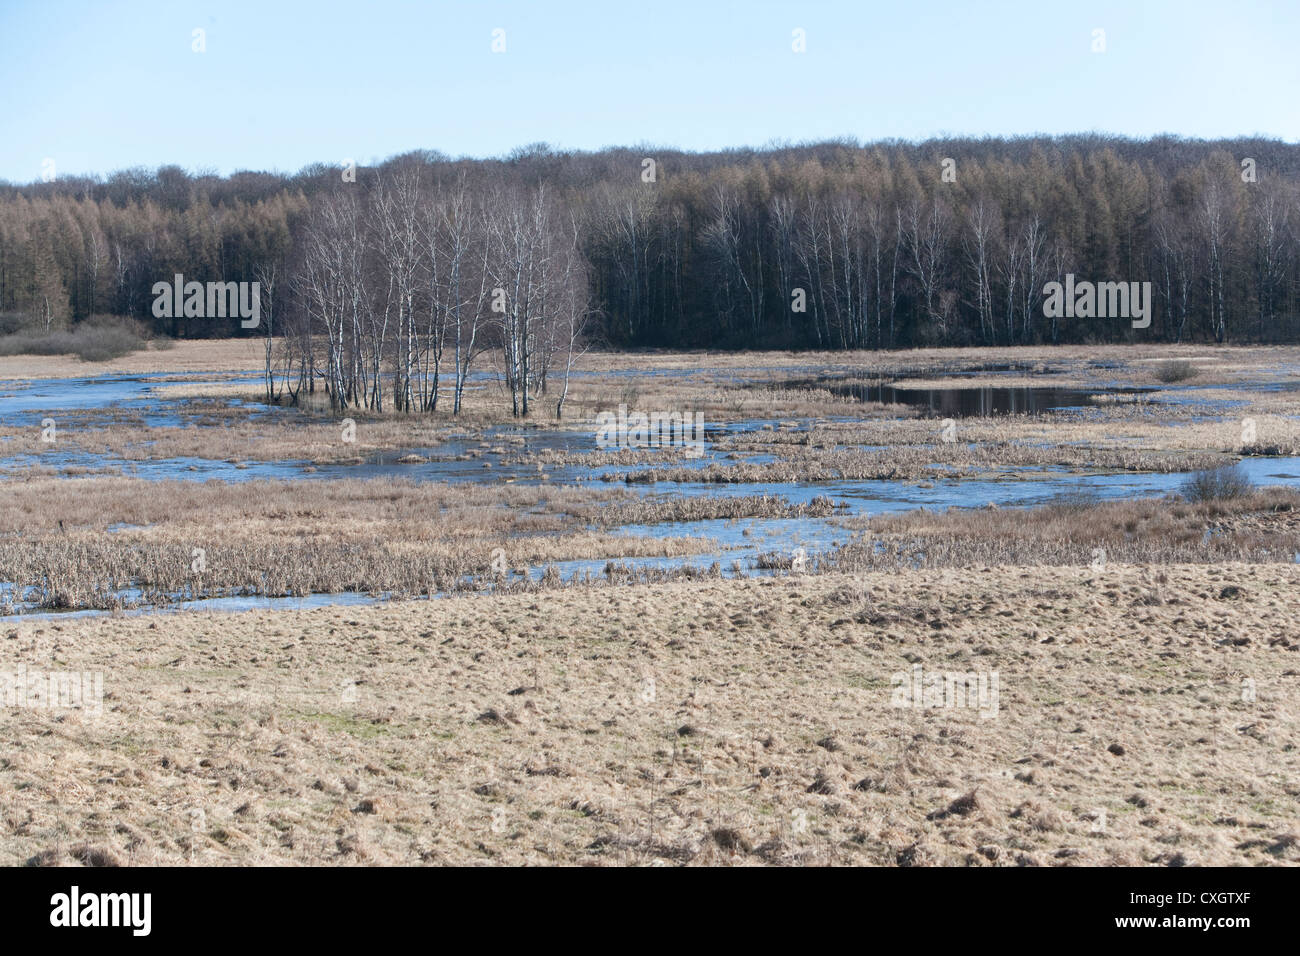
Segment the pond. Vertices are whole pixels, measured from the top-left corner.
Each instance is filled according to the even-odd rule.
[[[782,387],[826,390],[839,397],[851,398],[864,403],[900,404],[919,409],[929,417],[948,418],[987,417],[1005,415],[1034,415],[1057,409],[1075,409],[1113,403],[1113,396],[1133,396],[1151,394],[1155,389],[1137,388],[1121,388],[1087,389],[1058,387],[957,385],[940,388],[909,388],[892,385],[854,382],[842,383],[816,379],[801,379],[786,381]]]

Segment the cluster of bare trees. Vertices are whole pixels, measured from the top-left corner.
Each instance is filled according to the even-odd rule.
[[[377,176],[371,185],[345,184],[317,199],[304,227],[292,287],[303,307],[282,334],[282,372],[292,399],[319,379],[335,407],[410,412],[461,411],[474,362],[489,347],[499,350],[502,374],[516,416],[527,416],[538,397],[548,394],[549,374],[558,367],[562,380],[554,414],[562,415],[570,377],[589,315],[588,279],[574,220],[544,186],[473,189],[463,173],[449,182],[431,179],[425,169],[412,165]],[[268,368],[268,388],[274,388],[275,373]]]

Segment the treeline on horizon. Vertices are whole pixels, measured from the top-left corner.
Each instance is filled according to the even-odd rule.
[[[412,317],[402,363],[424,359],[446,329],[414,321],[439,298],[436,241],[426,259],[394,265],[391,208],[386,242],[377,212],[395,196],[456,195],[475,209],[485,237],[496,213],[546,208],[549,250],[571,230],[582,266],[567,265],[585,284],[585,339],[607,347],[833,349],[1103,342],[1300,342],[1300,147],[1266,139],[1196,140],[1078,135],[1069,137],[818,144],[694,153],[644,147],[561,153],[539,143],[497,159],[454,159],[429,150],[402,154],[344,181],[341,165],[313,165],[293,175],[259,172],[194,176],[175,166],[20,185],[0,183],[0,313],[17,313],[49,330],[101,314],[129,315],[174,338],[266,334],[227,319],[154,317],[152,287],[181,273],[187,281],[249,282],[280,275],[265,309],[283,331],[311,327],[308,250],[328,205],[355,202],[359,308],[372,315],[407,310]],[[1069,274],[1096,282],[1152,282],[1155,315],[1150,328],[1137,330],[1121,319],[1045,319],[1042,287]],[[491,296],[455,297],[449,288],[442,309],[492,309]],[[501,347],[499,324],[484,321],[477,348]],[[405,305],[392,302],[395,269],[408,269]],[[500,277],[484,257],[483,279]]]

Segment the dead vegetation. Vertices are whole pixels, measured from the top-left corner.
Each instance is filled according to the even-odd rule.
[[[318,482],[159,482],[108,478],[80,480],[39,479],[8,483],[9,493],[0,505],[0,527],[16,529],[0,536],[0,582],[12,583],[11,606],[25,601],[47,609],[106,609],[228,595],[286,596],[345,592],[426,596],[458,590],[550,588],[561,583],[553,565],[567,561],[600,561],[583,582],[621,583],[697,575],[697,570],[632,570],[621,559],[686,557],[717,547],[709,538],[688,535],[638,536],[608,533],[622,526],[724,519],[819,517],[835,511],[828,497],[797,505],[776,496],[703,497],[643,496],[616,490],[555,487],[420,484],[389,479]]]
[[[1208,453],[1174,453],[1115,448],[1097,449],[1076,446],[1038,447],[1013,444],[984,445],[939,443],[932,446],[892,447],[878,450],[820,449],[803,446],[785,446],[781,461],[760,463],[710,464],[702,468],[650,467],[634,471],[602,473],[601,480],[618,483],[695,482],[727,484],[813,482],[852,480],[916,480],[984,476],[1003,469],[1061,469],[1076,472],[1116,472],[1170,473],[1218,467],[1228,459]],[[1041,475],[1024,472],[997,476],[1008,479],[1030,480]]]
[[[712,467],[707,480],[719,482],[761,481],[767,463],[746,462],[745,455],[776,455],[769,473],[778,481],[900,477],[931,478],[950,468],[964,474],[1012,469],[1065,469],[1073,471],[1190,471],[1214,467],[1244,455],[1299,454],[1300,349],[1149,346],[1041,349],[923,350],[898,353],[763,353],[739,355],[670,353],[636,356],[589,353],[572,385],[563,421],[537,415],[521,425],[525,434],[541,434],[559,428],[589,432],[598,413],[626,404],[630,409],[699,412],[710,427],[709,447],[729,459]],[[38,467],[56,467],[71,452],[109,457],[114,465],[185,458],[235,462],[294,462],[309,466],[367,464],[384,453],[472,461],[501,444],[505,462],[559,467],[615,465],[617,481],[693,480],[680,449],[634,452],[528,450],[522,434],[506,440],[491,438],[489,427],[511,420],[508,391],[491,378],[478,384],[472,413],[462,416],[349,413],[356,423],[355,441],[344,441],[341,426],[319,401],[306,400],[303,408],[270,408],[259,404],[258,386],[225,382],[169,383],[168,378],[199,367],[257,371],[260,354],[245,343],[183,343],[156,358],[108,364],[116,370],[157,373],[159,397],[187,401],[182,425],[151,425],[138,409],[113,409],[58,412],[59,442],[46,444],[39,428],[0,427],[0,442],[9,457],[30,455]],[[1112,388],[1150,388],[1169,363],[1194,369],[1196,387],[1217,386],[1212,393],[1181,388],[1176,403],[1163,392],[1109,396],[1112,400],[1080,411],[961,419],[950,442],[940,439],[939,422],[905,406],[866,402],[830,391],[833,383],[866,382],[932,387],[1031,386],[1091,389],[1104,398]],[[13,375],[79,374],[56,364],[47,370],[34,358],[34,366]],[[738,422],[766,423],[756,431],[722,432],[717,426]],[[1253,419],[1253,439],[1242,433],[1245,418]],[[661,374],[644,375],[648,364]]]
[[[672,584],[395,604],[377,608],[19,624],[8,633],[6,661],[104,671],[103,713],[11,708],[0,726],[0,864],[610,864],[1075,866],[1294,865],[1300,862],[1296,825],[1300,626],[1293,615],[1298,567],[1228,564],[1148,568],[1113,565],[1102,582],[1076,567],[946,570]],[[895,677],[918,664],[928,669],[1000,673],[1000,700],[995,718],[961,707],[896,707]]]
[[[790,554],[759,559],[771,578],[726,580],[719,566],[645,570],[635,557],[687,558],[711,546],[696,535],[638,538],[616,532],[630,524],[832,516],[829,498],[797,505],[778,496],[650,495],[612,486],[335,480],[237,483],[43,478],[37,466],[0,496],[0,574],[51,607],[117,607],[127,586],[156,601],[191,595],[357,590],[410,595],[494,587],[494,594],[324,610],[24,621],[0,630],[6,665],[104,673],[104,712],[14,707],[0,723],[0,865],[521,863],[974,866],[1300,864],[1296,740],[1300,497],[1277,488],[1205,499],[1102,502],[1085,497],[1034,510],[982,509],[840,520],[859,537],[798,567]],[[1035,469],[1176,471],[1212,467],[1246,454],[1294,454],[1298,349],[1200,349],[1159,346],[811,355],[590,355],[568,404],[570,428],[617,404],[701,410],[710,424],[761,419],[758,429],[710,436],[724,462],[678,472],[683,481],[802,481],[842,478],[1032,477]],[[201,428],[151,428],[130,416],[71,415],[66,443],[139,461],[171,456],[248,460],[356,461],[392,449],[433,454],[450,441],[479,442],[463,455],[483,455],[496,404],[471,421],[359,419],[357,445],[340,443],[337,424],[310,411],[229,409],[228,388],[198,396]],[[880,380],[1053,383],[1084,387],[1152,382],[1162,362],[1186,360],[1218,398],[1247,403],[1227,416],[1196,403],[1123,402],[1071,415],[961,420],[953,443],[940,440],[934,419],[783,383],[809,370]],[[898,676],[924,670],[1000,676],[997,716],[958,707],[894,706]],[[258,368],[257,343],[178,343],[173,351],[111,360],[106,369],[139,372]],[[511,462],[616,466],[634,483],[674,457],[622,452],[581,457],[496,442]],[[586,582],[561,588],[555,561],[596,561]],[[10,368],[11,377],[77,373],[49,358]],[[47,454],[30,432],[5,431],[6,449]],[[1256,417],[1258,441],[1245,446],[1239,414]],[[647,364],[692,375],[636,377]]]
[[[1158,565],[1237,562],[1294,564],[1300,554],[1300,492],[1284,488],[1270,488],[1231,498],[1190,502],[1175,498],[1106,501],[1083,493],[1043,507],[1026,509],[950,509],[939,513],[922,509],[895,515],[841,519],[846,526],[859,532],[852,542],[817,559],[817,568],[848,571],[882,568],[1008,566],[1026,567],[1080,565],[1102,571],[1107,563]]]

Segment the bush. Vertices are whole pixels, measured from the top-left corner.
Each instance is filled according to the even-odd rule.
[[[83,361],[94,362],[109,361],[145,347],[139,324],[130,318],[111,316],[93,316],[84,322],[70,329],[53,330],[47,333],[31,328],[20,329],[9,334],[0,335],[0,355],[75,355]]]
[[[98,326],[80,330],[74,352],[82,361],[95,362],[106,361],[129,354],[144,347],[144,342],[127,329],[110,326]]]
[[[1155,370],[1155,374],[1158,380],[1163,383],[1172,383],[1184,381],[1194,378],[1198,375],[1198,370],[1190,361],[1183,359],[1169,360],[1160,363]]]
[[[1183,497],[1190,502],[1204,502],[1240,498],[1253,493],[1255,489],[1250,479],[1238,465],[1228,465],[1217,468],[1200,471],[1190,476],[1184,483],[1181,490]]]

